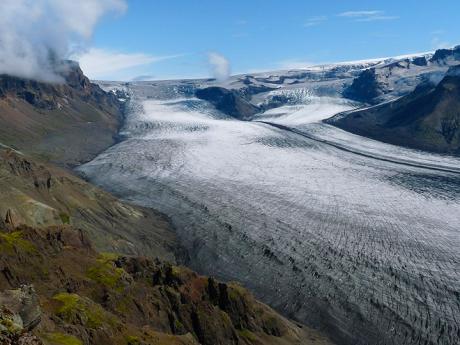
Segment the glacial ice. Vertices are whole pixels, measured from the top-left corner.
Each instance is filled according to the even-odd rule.
[[[337,113],[351,109],[356,105],[342,99],[312,96],[306,102],[268,110],[251,122],[232,119],[216,111],[205,102],[179,92],[174,87],[143,84],[132,86],[131,110],[122,133],[124,140],[79,169],[94,182],[129,201],[158,209],[172,218],[183,244],[191,254],[190,265],[202,273],[229,280],[239,280],[260,298],[285,314],[324,331],[340,344],[456,344],[460,336],[460,174],[454,171],[460,167],[458,158],[405,149],[357,136],[319,122]],[[310,138],[257,121],[279,124],[307,134]],[[453,169],[451,173],[428,169],[433,164]],[[346,152],[321,141],[325,140],[350,149]],[[395,159],[400,163],[371,158],[373,156]],[[420,166],[407,165],[403,162],[411,162]],[[354,154],[355,150],[367,155]]]

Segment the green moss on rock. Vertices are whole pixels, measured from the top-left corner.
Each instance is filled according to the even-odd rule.
[[[139,345],[141,343],[139,338],[135,336],[128,336],[127,335],[126,340],[127,345]]]
[[[99,256],[95,265],[89,268],[87,272],[87,277],[92,280],[106,287],[122,289],[123,288],[122,284],[121,279],[126,273],[123,269],[115,266],[114,261],[119,257],[115,254],[109,253],[103,253],[99,255]]]
[[[63,224],[70,224],[70,218],[69,214],[63,212],[59,214],[59,216]]]
[[[239,336],[247,340],[252,342],[257,340],[257,338],[254,333],[246,329],[241,329],[243,330],[238,330],[238,332]]]
[[[15,231],[8,233],[0,233],[0,250],[6,252],[10,253],[14,252],[14,248],[30,253],[36,252],[37,250],[34,244],[27,240],[23,239],[23,235],[22,231]]]
[[[43,339],[47,345],[82,345],[82,342],[77,338],[73,336],[65,334],[59,333],[48,333],[43,336]]]
[[[57,315],[67,322],[72,323],[80,323],[87,327],[95,329],[100,327],[105,324],[112,325],[116,323],[114,317],[109,314],[99,305],[87,298],[83,298],[76,294],[61,293],[53,297],[54,300],[61,302],[61,306],[57,308],[56,315]]]

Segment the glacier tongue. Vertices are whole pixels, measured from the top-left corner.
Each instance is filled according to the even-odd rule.
[[[459,335],[460,304],[458,292],[460,288],[460,175],[454,171],[450,173],[428,169],[422,166],[438,163],[453,169],[460,166],[457,158],[420,153],[362,138],[320,123],[321,119],[352,108],[355,104],[333,97],[313,97],[302,104],[288,105],[259,114],[253,122],[231,119],[214,110],[206,102],[193,98],[166,83],[162,86],[133,85],[130,111],[123,133],[126,139],[80,168],[92,181],[132,202],[156,208],[170,216],[191,256],[190,265],[201,272],[230,280],[239,280],[263,300],[289,316],[322,329],[340,344],[454,344]],[[257,121],[264,121],[294,128],[308,137]],[[375,153],[403,161],[398,163],[372,158]],[[350,149],[342,150],[321,141],[327,140]],[[365,150],[366,155],[356,154],[353,150]]]

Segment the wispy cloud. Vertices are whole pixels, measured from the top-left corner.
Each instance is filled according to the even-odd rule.
[[[325,16],[314,16],[316,17],[311,17],[307,19],[308,20],[304,23],[304,27],[311,27],[316,26],[326,21],[327,19],[327,17]]]
[[[385,11],[377,10],[365,10],[361,11],[348,11],[340,13],[337,16],[351,19],[357,22],[367,22],[387,20],[394,20],[399,19],[399,16],[387,15]]]
[[[75,57],[79,62],[82,69],[91,79],[107,79],[115,78],[121,71],[126,72],[136,67],[143,66],[147,66],[160,61],[179,57],[184,55],[155,56],[142,53],[126,53],[116,52],[108,50],[95,48],[92,48],[81,55]]]
[[[214,78],[221,81],[225,80],[229,77],[231,72],[230,68],[230,64],[228,60],[222,55],[218,53],[214,52],[210,52],[208,55],[208,62],[211,68],[211,71]]]
[[[371,11],[348,11],[338,14],[338,16],[343,17],[350,17],[354,18],[359,17],[366,17],[380,15],[384,12],[382,11],[373,10]]]

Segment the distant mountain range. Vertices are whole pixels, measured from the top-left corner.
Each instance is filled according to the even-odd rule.
[[[386,142],[409,147],[442,153],[459,154],[460,150],[459,137],[459,103],[457,67],[460,63],[460,45],[452,49],[440,49],[431,53],[390,58],[315,66],[301,70],[278,71],[235,76],[224,82],[218,83],[214,81],[193,81],[198,88],[195,96],[209,101],[219,110],[235,118],[250,120],[255,113],[276,107],[309,101],[308,95],[346,98],[356,102],[356,107],[365,109],[338,115],[326,122],[351,132]],[[306,97],[298,97],[303,93]]]

